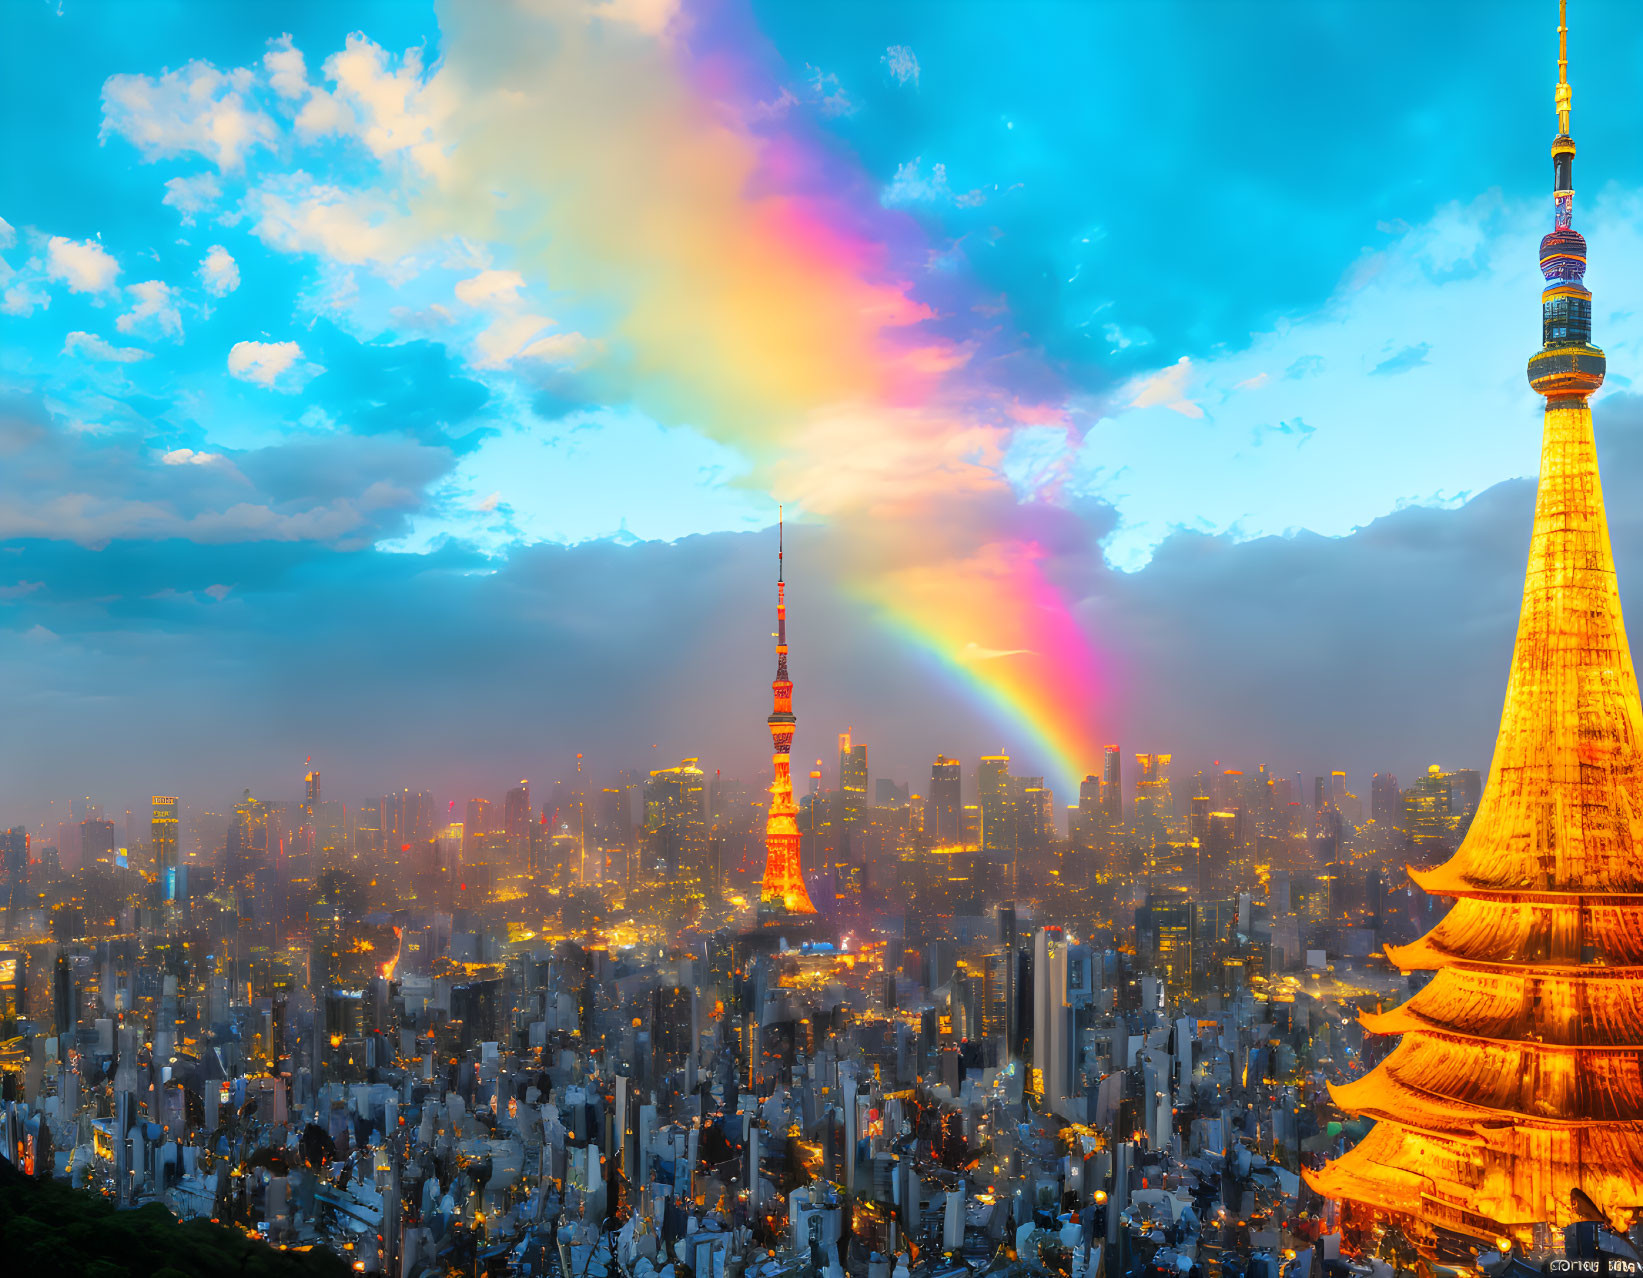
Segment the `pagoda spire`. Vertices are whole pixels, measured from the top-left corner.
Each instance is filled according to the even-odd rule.
[[[1321,1193],[1347,1201],[1355,1231],[1395,1218],[1429,1256],[1446,1234],[1535,1246],[1536,1226],[1561,1226],[1580,1218],[1570,1199],[1576,1189],[1621,1227],[1643,1197],[1643,709],[1625,631],[1599,477],[1589,399],[1604,377],[1604,353],[1591,343],[1591,295],[1584,286],[1586,243],[1573,228],[1565,6],[1560,3],[1559,134],[1554,143],[1554,226],[1541,243],[1543,342],[1527,366],[1531,385],[1545,400],[1541,463],[1519,624],[1489,777],[1471,826],[1454,856],[1436,868],[1409,871],[1426,892],[1455,899],[1447,916],[1422,939],[1387,951],[1400,970],[1434,970],[1432,980],[1399,1007],[1359,1017],[1370,1032],[1403,1035],[1398,1047],[1370,1074],[1333,1089],[1337,1105],[1377,1120],[1362,1142],[1308,1178]]]
[[[785,522],[780,506],[778,516],[777,670],[773,685],[773,710],[767,720],[773,747],[773,774],[767,818],[765,871],[761,887],[760,912],[765,915],[815,914],[815,908],[810,899],[802,874],[797,811],[792,792],[790,752],[797,719],[792,710],[793,683],[789,676],[785,592]]]

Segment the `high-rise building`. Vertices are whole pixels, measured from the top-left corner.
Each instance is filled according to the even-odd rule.
[[[532,817],[529,781],[522,779],[517,785],[509,789],[504,797],[503,824],[503,832],[511,837],[521,837],[527,834]]]
[[[645,877],[675,909],[686,909],[703,896],[707,866],[708,834],[705,807],[705,778],[698,759],[686,758],[677,767],[653,771],[644,787],[645,817],[644,839]]]
[[[1012,860],[1015,852],[1015,834],[1009,784],[1009,755],[999,755],[981,757],[978,770],[978,791],[982,825],[981,838],[983,851],[994,861]]]
[[[1412,876],[1426,892],[1455,899],[1450,911],[1423,939],[1388,950],[1398,968],[1436,974],[1400,1007],[1362,1016],[1367,1029],[1403,1039],[1373,1072],[1333,1090],[1340,1107],[1375,1119],[1373,1129],[1344,1156],[1307,1175],[1319,1193],[1349,1202],[1344,1223],[1354,1233],[1392,1220],[1430,1257],[1446,1237],[1533,1247],[1537,1230],[1558,1233],[1577,1220],[1628,1221],[1643,1196],[1643,1023],[1637,1012],[1643,951],[1643,868],[1636,815],[1643,810],[1643,711],[1624,625],[1600,484],[1589,397],[1604,381],[1605,356],[1590,340],[1590,294],[1584,286],[1585,242],[1570,224],[1573,192],[1565,27],[1560,23],[1559,133],[1553,144],[1555,228],[1542,240],[1543,346],[1529,361],[1529,383],[1545,400],[1541,465],[1519,624],[1489,778],[1468,834],[1452,858]]]
[[[15,827],[9,830],[0,830],[0,864],[3,868],[3,891],[0,896],[7,904],[7,930],[13,926],[26,891],[29,873],[29,837],[25,827]]]
[[[866,743],[853,743],[851,732],[847,730],[839,736],[839,785],[842,802],[842,820],[848,825],[858,822],[863,809],[867,806],[868,782],[868,761]]]
[[[177,897],[177,885],[179,816],[179,800],[173,796],[152,796],[151,844],[154,863],[159,878],[162,900],[173,901]]]
[[[77,842],[81,865],[86,866],[97,863],[114,864],[116,857],[116,845],[115,827],[113,821],[96,818],[89,818],[79,823],[77,830]]]
[[[957,760],[938,755],[932,766],[927,833],[931,846],[951,846],[959,843],[962,838],[961,764]]]
[[[1402,827],[1402,794],[1397,778],[1389,773],[1374,773],[1371,783],[1371,818],[1380,826]]]
[[[1108,827],[1114,830],[1123,822],[1123,799],[1121,785],[1121,760],[1120,749],[1117,744],[1109,744],[1105,748],[1102,784],[1102,803]]]
[[[1460,818],[1454,807],[1454,796],[1449,776],[1436,764],[1432,764],[1425,775],[1401,792],[1402,814],[1400,824],[1413,848],[1417,863],[1429,864],[1454,850],[1458,843]]]
[[[792,791],[790,754],[797,719],[792,710],[793,683],[789,675],[786,623],[784,555],[784,526],[779,519],[778,541],[777,670],[772,684],[773,710],[767,720],[773,746],[773,777],[766,823],[766,849],[765,868],[761,886],[760,909],[768,915],[809,914],[816,912],[806,887],[800,861],[800,834]]]
[[[1092,774],[1084,776],[1079,788],[1079,799],[1073,819],[1076,830],[1069,832],[1075,844],[1085,850],[1092,850],[1107,834],[1105,815],[1101,797],[1102,783],[1099,777]]]
[[[1168,821],[1173,814],[1173,802],[1170,776],[1172,756],[1168,754],[1140,753],[1135,756],[1139,771],[1135,785],[1135,809],[1138,820],[1150,816],[1162,821]]]

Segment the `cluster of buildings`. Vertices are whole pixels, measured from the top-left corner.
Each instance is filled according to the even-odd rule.
[[[1364,1133],[1330,1098],[1386,1054],[1357,1019],[1403,1001],[1412,983],[1382,957],[1382,943],[1414,941],[1437,910],[1402,867],[1454,852],[1478,803],[1478,774],[1433,772],[1406,789],[1378,774],[1365,805],[1337,771],[1301,784],[1259,768],[1174,779],[1169,754],[1138,754],[1127,785],[1117,746],[1061,821],[1041,778],[1013,776],[1007,756],[935,760],[926,793],[870,774],[867,746],[845,735],[833,786],[793,794],[789,756],[795,721],[781,614],[771,729],[776,783],[761,792],[686,762],[601,786],[581,770],[534,797],[527,781],[460,805],[411,788],[352,807],[325,798],[317,771],[293,802],[243,797],[220,817],[156,796],[145,837],[128,815],[123,843],[89,800],[52,847],[22,828],[8,834],[0,998],[5,1149],[30,1174],[59,1176],[125,1204],[158,1201],[294,1248],[330,1247],[363,1272],[676,1275],[1253,1274],[1298,1278],[1343,1261],[1338,1205],[1304,1179]]]
[[[1170,754],[1107,755],[1062,823],[1042,777],[1012,775],[1007,756],[934,760],[926,794],[870,774],[866,745],[843,736],[833,788],[796,786],[783,586],[771,717],[774,783],[740,786],[690,760],[596,789],[580,768],[544,798],[523,782],[462,812],[411,789],[347,810],[309,773],[300,802],[254,799],[187,821],[176,797],[156,796],[146,827],[81,804],[48,841],[19,827],[0,838],[0,1155],[30,1176],[59,1177],[123,1204],[159,1202],[295,1249],[329,1247],[363,1273],[906,1278],[1049,1274],[1072,1278],[1391,1278],[1392,1273],[1638,1273],[1643,1261],[1643,719],[1608,547],[1587,399],[1602,379],[1572,202],[1567,82],[1560,77],[1555,228],[1542,245],[1545,339],[1529,375],[1547,402],[1544,462],[1520,626],[1491,777],[1434,769],[1407,786],[1376,774],[1358,796],[1338,771],[1303,780],[1258,768],[1174,777]]]

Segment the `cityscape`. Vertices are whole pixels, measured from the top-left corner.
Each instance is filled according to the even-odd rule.
[[[1590,60],[1615,76],[1619,6],[1556,1],[1488,11],[1530,29],[1555,131],[1530,222],[1501,222],[1525,333],[1540,268],[1539,342],[1481,352],[1539,426],[1538,463],[1343,527],[1281,515],[1162,515],[1134,457],[1093,488],[1064,441],[1097,437],[1067,361],[1003,330],[1022,293],[965,292],[986,270],[876,217],[903,202],[976,210],[1008,195],[909,161],[855,214],[839,123],[941,83],[937,31],[875,51],[871,92],[795,55],[824,33],[765,9],[636,0],[440,7],[436,42],[391,55],[352,24],[407,19],[359,5],[339,51],[311,68],[301,49],[335,14],[293,6],[302,35],[261,31],[262,8],[151,7],[179,59],[99,77],[100,149],[121,147],[126,174],[188,157],[213,163],[164,182],[176,251],[201,258],[193,284],[118,281],[149,266],[120,243],[48,233],[21,186],[1,185],[1,221],[0,447],[40,493],[70,474],[86,486],[0,518],[4,669],[15,677],[0,828],[0,1242],[19,1273],[570,1278],[1500,1278],[1643,1273],[1643,708],[1623,620],[1629,544],[1613,539],[1600,470],[1628,454],[1632,315],[1594,294],[1575,199],[1572,83]],[[1161,712],[1145,737],[1132,650],[1103,643],[1103,598],[1169,564],[1307,547],[1311,538],[1392,547],[1390,581],[1419,605],[1362,639],[1396,737],[1354,734],[1293,605],[1218,581],[1192,600],[1207,635],[1295,624],[1283,698],[1229,645],[1214,674],[1239,711],[1241,741]],[[291,337],[266,315],[204,376],[183,340],[298,268],[260,253],[325,257],[299,289]],[[1214,421],[1213,386],[1188,353],[1108,387],[1109,409]],[[1480,608],[1455,624],[1432,612],[1427,542],[1510,544],[1511,580],[1439,583]],[[127,56],[114,26],[19,4],[0,13],[40,54],[98,31],[93,60]],[[544,154],[562,169],[521,177],[519,119],[567,102],[590,113]],[[1418,251],[1440,285],[1485,276],[1478,230],[1448,224]],[[623,556],[727,533],[737,546],[701,573],[642,577]],[[863,338],[855,400],[823,394],[848,362],[807,364],[784,347]],[[1470,638],[1436,684],[1397,665],[1444,623]],[[367,586],[350,556],[380,561],[409,605],[342,621]],[[1316,429],[1294,415],[1209,465],[1234,484],[1244,450],[1305,446]],[[1613,182],[1589,221],[1594,268],[1629,235]],[[1361,359],[1361,385],[1427,367],[1426,342]],[[557,461],[494,450],[525,405]],[[896,242],[960,288],[875,275]],[[1522,499],[1511,538],[1441,522]],[[1243,394],[1323,376],[1323,357],[1232,383]],[[605,254],[649,262],[627,294],[591,265]],[[496,621],[506,611],[540,655],[524,678]],[[1394,267],[1366,256],[1329,320]],[[613,492],[582,450],[605,448],[639,495]],[[726,662],[691,655],[689,597]],[[218,39],[263,50],[255,66],[204,61]],[[874,668],[841,695],[840,636]],[[594,121],[635,98],[651,104],[628,134]],[[805,423],[761,425],[802,383]],[[369,364],[362,390],[292,398]],[[657,206],[611,204],[641,168]],[[691,274],[706,251],[734,281],[719,292]],[[517,722],[489,722],[490,682],[513,696]],[[619,403],[656,415],[650,435],[614,423]],[[1034,6],[1027,22],[1075,25],[1089,15]],[[311,613],[357,640],[309,643]],[[1135,624],[1164,648],[1180,639],[1152,613]],[[678,442],[693,412],[733,422]],[[368,152],[381,188],[344,189]],[[605,331],[591,296],[632,309]],[[146,686],[103,680],[114,653]],[[1109,357],[1140,343],[1111,323]],[[1320,611],[1334,596],[1295,573]]]

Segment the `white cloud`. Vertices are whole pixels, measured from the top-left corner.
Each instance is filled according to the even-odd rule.
[[[270,42],[263,59],[270,85],[281,98],[294,99],[302,97],[309,89],[305,59],[303,53],[294,46],[293,37],[289,34],[283,34]]]
[[[169,466],[228,464],[227,459],[220,454],[209,453],[185,448],[179,448],[164,453],[161,458],[162,463]]]
[[[76,356],[100,362],[133,363],[148,358],[149,352],[129,347],[115,347],[98,335],[82,331],[72,331],[67,336],[61,353],[66,356]]]
[[[533,359],[554,363],[578,363],[592,353],[595,344],[578,332],[543,332],[555,326],[555,320],[532,314],[500,316],[476,338],[474,345],[475,362],[479,367],[496,368],[518,359]]]
[[[130,311],[118,317],[116,327],[122,333],[142,333],[179,338],[183,335],[182,322],[175,289],[162,281],[151,280],[130,285],[126,291],[136,301]]]
[[[132,142],[148,161],[195,152],[212,160],[223,171],[239,170],[247,153],[257,145],[272,147],[278,138],[274,120],[247,100],[255,82],[252,71],[241,67],[224,72],[205,62],[195,61],[156,77],[127,74],[112,75],[103,86],[103,119],[100,138],[116,134]]]
[[[270,85],[279,96],[288,102],[300,103],[293,124],[299,136],[306,140],[328,135],[352,133],[357,125],[356,117],[344,103],[323,88],[310,82],[305,57],[288,33],[270,42],[263,61]]]
[[[917,204],[951,204],[961,207],[973,207],[985,202],[985,195],[979,188],[965,192],[956,192],[950,187],[946,167],[941,163],[934,163],[928,176],[922,171],[922,156],[899,165],[894,176],[881,195],[881,202],[888,207],[906,206]]]
[[[404,258],[411,244],[407,226],[374,196],[316,183],[300,172],[251,194],[246,205],[258,218],[252,230],[265,243],[284,252],[317,254],[348,265],[388,266]]]
[[[584,363],[595,351],[597,344],[579,332],[570,331],[545,335],[526,345],[519,353],[518,358],[539,360],[543,362],[564,365],[578,365]]]
[[[455,296],[466,305],[478,308],[507,306],[518,302],[518,291],[524,286],[524,278],[518,271],[488,269],[471,278],[460,281],[455,286]]]
[[[654,37],[663,35],[679,9],[679,0],[586,0],[587,11],[590,15],[626,24],[634,28],[641,34]]]
[[[264,387],[273,388],[278,378],[304,357],[299,344],[293,341],[267,343],[256,341],[241,341],[234,344],[228,355],[227,366],[229,373],[236,378]]]
[[[14,245],[16,241],[15,231],[11,224],[0,216],[0,250],[8,249]]]
[[[48,278],[65,282],[72,292],[101,293],[113,289],[120,267],[116,260],[97,243],[90,241],[76,241],[54,236],[47,242],[46,271]]]
[[[206,290],[216,297],[222,297],[234,291],[240,285],[240,274],[236,261],[222,245],[212,245],[199,266],[199,275]]]
[[[36,307],[44,308],[49,307],[50,298],[48,293],[20,283],[7,288],[0,300],[0,313],[16,316],[29,316]]]
[[[886,51],[881,60],[898,83],[918,85],[920,73],[920,65],[914,52],[910,47],[903,45],[892,45]]]
[[[847,116],[855,112],[857,106],[844,89],[837,75],[808,64],[810,97],[822,115],[829,118]]]
[[[196,215],[213,206],[221,195],[220,185],[215,177],[207,172],[193,176],[172,178],[165,183],[166,193],[161,203],[178,210],[182,224],[186,226],[194,225]]]
[[[1190,418],[1203,418],[1204,412],[1198,404],[1187,398],[1187,387],[1193,371],[1189,357],[1182,355],[1177,363],[1142,380],[1129,404],[1130,408],[1144,408],[1160,406]]]
[[[328,57],[323,65],[325,75],[338,86],[330,96],[316,89],[298,122],[299,129],[310,134],[345,132],[356,135],[379,159],[403,152],[426,173],[437,175],[446,172],[448,143],[441,131],[455,104],[447,87],[436,75],[425,76],[420,49],[407,49],[396,68],[384,49],[360,33],[348,35],[344,50]]]

